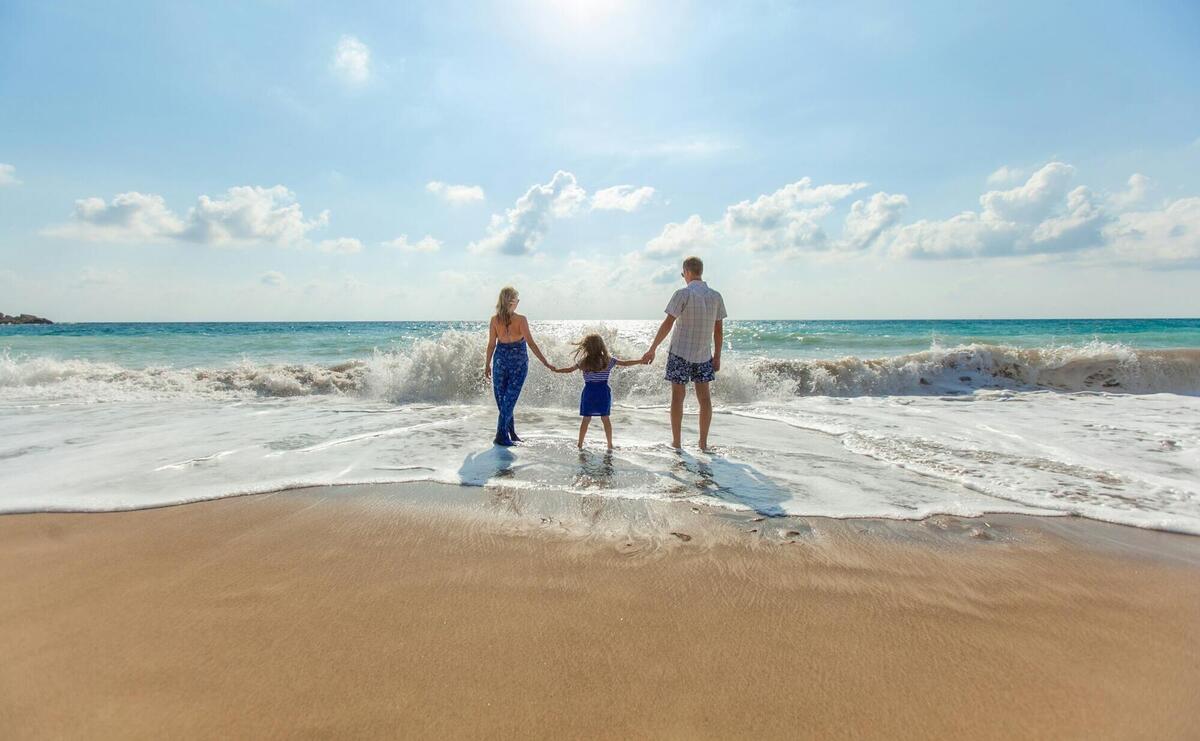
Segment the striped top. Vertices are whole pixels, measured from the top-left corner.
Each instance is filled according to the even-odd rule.
[[[590,383],[607,383],[612,369],[616,366],[617,358],[611,356],[609,364],[605,370],[601,371],[590,371],[584,370],[583,374],[585,382]]]

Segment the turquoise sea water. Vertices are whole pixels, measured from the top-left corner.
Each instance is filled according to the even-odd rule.
[[[917,518],[939,513],[975,515],[997,512],[1066,515],[1200,534],[1200,319],[990,321],[729,321],[721,369],[713,386],[715,451],[666,449],[670,387],[664,379],[665,351],[652,364],[621,367],[612,377],[616,452],[600,459],[576,448],[580,378],[532,365],[518,405],[519,449],[492,448],[496,411],[484,365],[487,326],[482,322],[99,324],[0,326],[0,512],[125,509],[310,485],[415,481],[578,492],[592,496],[682,499],[772,514]],[[568,364],[573,340],[598,330],[618,357],[640,357],[654,335],[658,321],[533,321],[533,333],[550,361]],[[694,406],[685,412],[685,448],[696,441]]]
[[[219,367],[238,362],[333,363],[370,356],[377,351],[407,351],[417,340],[435,340],[450,332],[484,334],[485,322],[318,322],[314,323],[115,323],[0,326],[0,347],[12,355],[115,363],[132,369],[153,366],[188,367]],[[1041,319],[1027,320],[805,321],[801,320],[729,321],[726,332],[727,350],[737,355],[778,359],[865,358],[891,357],[939,347],[981,344],[1026,348],[1080,345],[1096,341],[1141,349],[1200,348],[1200,319]],[[632,345],[648,342],[658,323],[654,321],[534,321],[534,332],[565,341],[601,325],[612,328]]]

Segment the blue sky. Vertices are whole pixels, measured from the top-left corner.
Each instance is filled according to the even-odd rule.
[[[659,3],[618,0],[403,3],[29,3],[0,0],[0,312],[28,311],[68,320],[405,319],[478,317],[487,314],[500,285],[517,284],[527,313],[546,318],[656,318],[675,284],[682,254],[701,253],[734,318],[859,318],[1200,315],[1200,7],[1193,3],[849,3]]]

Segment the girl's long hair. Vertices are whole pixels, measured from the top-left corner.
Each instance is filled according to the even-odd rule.
[[[513,315],[513,311],[510,305],[513,300],[518,297],[518,293],[516,289],[510,286],[503,287],[499,293],[496,307],[496,317],[503,326],[508,327],[511,323]]]
[[[575,349],[573,355],[580,369],[585,371],[598,372],[606,370],[610,362],[610,356],[603,339],[599,334],[589,334],[574,345]]]

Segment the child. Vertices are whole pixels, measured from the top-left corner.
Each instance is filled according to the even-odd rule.
[[[589,334],[575,345],[574,357],[577,363],[573,366],[554,369],[560,373],[569,373],[579,369],[583,372],[585,383],[580,402],[580,414],[582,418],[578,438],[578,447],[582,449],[591,418],[595,416],[600,416],[604,428],[608,449],[613,450],[612,429],[609,417],[611,408],[611,390],[608,384],[609,375],[613,367],[642,364],[641,360],[621,360],[611,357],[602,338],[597,334]]]

